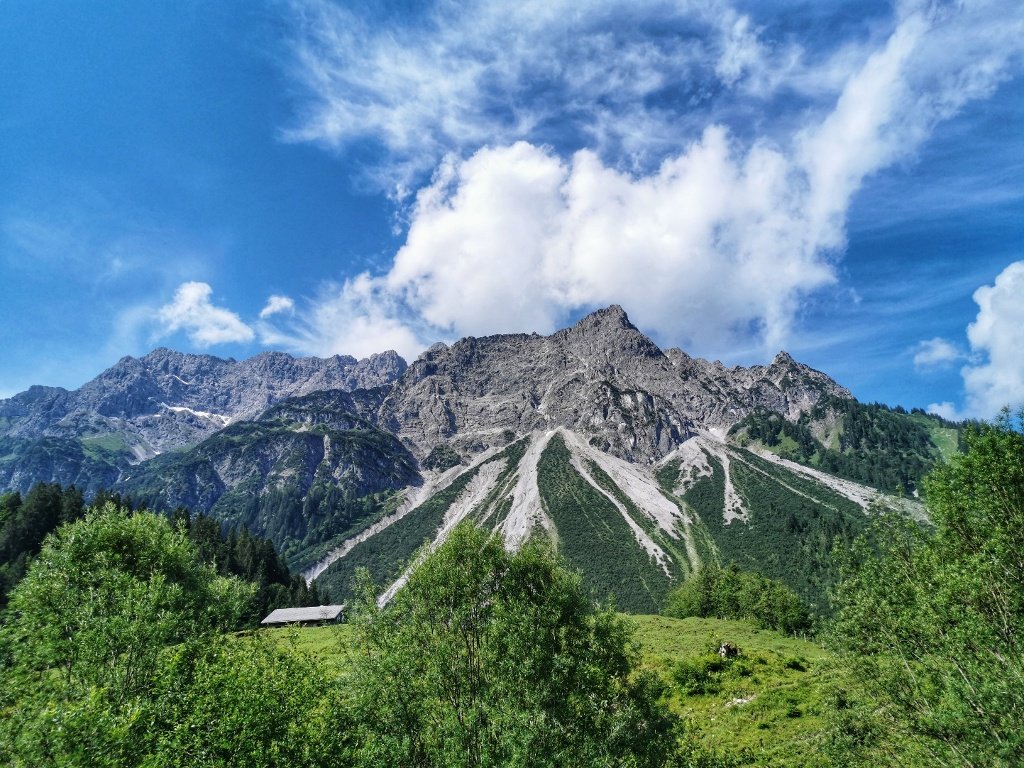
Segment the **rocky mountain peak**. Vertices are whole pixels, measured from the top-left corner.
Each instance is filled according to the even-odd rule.
[[[102,440],[95,445],[114,446],[120,461],[145,460],[159,453],[190,446],[237,422],[252,420],[284,400],[313,393],[384,388],[372,398],[358,397],[360,417],[393,433],[420,459],[445,442],[464,455],[504,446],[512,437],[564,428],[584,436],[597,449],[630,461],[653,462],[667,455],[696,432],[728,428],[755,409],[766,408],[796,418],[827,394],[849,397],[849,393],[823,374],[800,364],[781,351],[769,366],[729,367],[690,356],[678,349],[663,351],[633,324],[621,306],[614,305],[591,313],[572,326],[549,335],[505,334],[433,345],[410,367],[393,349],[360,360],[340,354],[327,358],[296,358],[281,352],[268,352],[240,361],[159,348],[140,358],[126,357],[76,391],[37,387],[0,403],[0,437]],[[313,398],[304,413],[321,402]]]
[[[562,427],[587,435],[593,445],[627,460],[648,462],[661,458],[698,430],[728,428],[758,406],[792,415],[812,406],[822,394],[845,392],[825,376],[797,363],[782,352],[771,366],[731,367],[691,357],[677,348],[666,353],[632,324],[622,307],[615,305],[587,315],[574,325],[548,336],[509,334],[480,338],[466,337],[449,346],[435,345],[421,356],[395,386],[381,408],[381,422],[422,457],[446,441],[471,453],[502,444],[510,435]]]
[[[408,367],[406,362],[395,350],[387,350],[380,353],[371,354],[369,358],[359,361],[356,365],[356,370],[360,378],[358,389],[391,384],[404,374]]]
[[[584,317],[576,323],[575,328],[601,327],[613,329],[628,329],[637,330],[635,326],[631,323],[625,310],[619,304],[613,304],[608,307],[596,310]]]
[[[254,418],[274,403],[291,396],[332,389],[351,390],[390,385],[404,373],[407,363],[392,350],[358,361],[354,357],[337,355],[329,358],[297,358],[282,352],[265,352],[242,361],[201,354],[183,353],[161,347],[139,358],[126,356],[77,390],[35,387],[0,403],[0,436],[31,438],[111,435],[141,458],[196,443],[234,421]]]
[[[615,360],[625,363],[626,359],[647,357],[664,358],[663,354],[656,344],[631,323],[628,316],[620,305],[613,305],[588,314],[571,327],[555,333],[551,338],[565,344],[578,357],[594,357],[606,360]]]

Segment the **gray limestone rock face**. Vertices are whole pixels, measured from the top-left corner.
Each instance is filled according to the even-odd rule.
[[[768,366],[732,367],[691,357],[679,349],[662,350],[632,324],[621,307],[611,305],[552,335],[509,334],[434,344],[409,367],[394,351],[357,361],[353,357],[297,358],[278,352],[267,352],[242,361],[158,349],[141,358],[126,357],[76,391],[36,386],[0,403],[0,441],[7,441],[8,462],[0,464],[0,483],[20,488],[32,479],[65,482],[74,477],[105,485],[132,466],[166,452],[194,446],[233,425],[263,417],[340,430],[372,428],[395,434],[419,461],[442,443],[469,457],[519,436],[562,427],[582,436],[593,447],[632,462],[651,463],[667,455],[696,432],[726,430],[756,408],[765,408],[795,419],[826,395],[851,396],[828,377],[780,353]]]
[[[677,349],[664,352],[631,323],[621,307],[613,306],[586,316],[575,325],[548,336],[517,334],[463,339],[450,346],[435,345],[417,359],[396,383],[381,409],[379,424],[400,437],[421,459],[436,445],[447,442],[470,452],[504,444],[504,432],[522,433],[564,427],[587,437],[591,444],[629,461],[649,463],[665,456],[698,431],[728,428],[759,406],[796,417],[826,394],[848,397],[850,393],[823,374],[798,363],[782,352],[767,366],[725,368],[721,363],[692,358]]]
[[[183,353],[161,348],[141,358],[126,357],[76,391],[37,386],[0,402],[0,437],[27,438],[56,437],[74,438],[118,435],[138,459],[197,443],[231,423],[253,419],[274,404],[289,397],[327,390],[352,390],[392,384],[406,369],[405,361],[391,350],[363,360],[338,355],[328,358],[296,358],[281,352],[266,352],[243,361]]]

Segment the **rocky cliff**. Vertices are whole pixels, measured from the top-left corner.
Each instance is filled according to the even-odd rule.
[[[698,431],[726,429],[758,407],[796,416],[812,407],[825,394],[847,397],[851,394],[825,375],[781,353],[767,366],[725,368],[721,363],[695,359],[676,349],[664,352],[632,324],[621,307],[613,306],[588,315],[572,327],[548,336],[508,335],[463,339],[450,346],[439,344],[429,349],[399,378],[380,411],[380,425],[402,438],[421,458],[439,443],[449,442],[470,453],[508,443],[508,432],[517,435],[559,427],[571,428],[601,450],[631,461],[653,462],[666,455]]]
[[[182,353],[160,348],[141,358],[126,357],[78,390],[36,386],[11,398],[0,401],[0,438],[34,439],[43,437],[85,439],[107,438],[106,443],[112,446],[118,442],[139,461],[163,452],[194,444],[232,423],[256,417],[271,405],[291,396],[332,389],[350,390],[392,384],[406,369],[405,361],[394,352],[385,352],[360,361],[346,355],[327,358],[296,358],[280,352],[267,352],[243,361]]]

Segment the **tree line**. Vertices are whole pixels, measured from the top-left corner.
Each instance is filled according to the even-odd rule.
[[[245,526],[233,526],[226,530],[218,520],[205,515],[194,515],[180,506],[169,514],[170,524],[183,530],[195,547],[199,561],[212,566],[219,575],[236,577],[256,585],[256,589],[239,621],[244,626],[254,625],[275,607],[317,605],[325,599],[315,586],[308,586],[300,576],[291,572],[270,541],[253,535]],[[100,490],[91,503],[87,503],[81,491],[74,486],[65,487],[54,483],[38,483],[23,496],[17,491],[0,495],[0,608],[6,605],[9,593],[24,576],[32,559],[37,556],[46,537],[62,526],[82,519],[90,509],[102,508],[109,503],[130,513],[138,511],[131,498]]]
[[[970,424],[963,433],[966,452],[935,468],[923,483],[931,525],[926,528],[895,516],[878,519],[874,535],[862,538],[844,561],[845,576],[836,593],[837,619],[829,628],[829,643],[842,651],[854,685],[843,700],[833,745],[849,766],[869,766],[898,758],[907,765],[1014,766],[1024,765],[1024,435],[1024,412],[1014,419],[1006,411],[994,424]]]
[[[880,403],[864,404],[852,399],[827,396],[793,423],[774,411],[757,409],[731,428],[730,434],[745,433],[747,439],[757,441],[776,450],[785,458],[820,468],[833,474],[890,492],[913,492],[938,460],[938,451],[927,428],[913,418],[901,407],[892,408]],[[840,427],[837,447],[825,446],[813,435],[811,423],[838,417]],[[914,408],[913,414],[926,417],[942,427],[963,430],[961,426]]]

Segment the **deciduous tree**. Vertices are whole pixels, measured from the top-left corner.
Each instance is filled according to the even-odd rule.
[[[874,731],[886,734],[901,753],[918,752],[926,765],[1017,766],[1024,764],[1024,472],[1024,437],[1007,414],[998,423],[971,427],[965,435],[967,453],[934,470],[925,482],[928,509],[934,527],[931,531],[906,522],[888,521],[875,540],[881,543],[878,550],[861,541],[836,598],[841,610],[832,635],[847,652],[851,669],[873,703]]]
[[[359,657],[356,683],[363,718],[369,730],[365,760],[370,765],[421,766],[661,766],[675,745],[674,720],[660,703],[661,682],[635,669],[636,655],[626,621],[609,610],[595,610],[577,574],[562,566],[546,543],[529,543],[516,553],[507,552],[501,540],[464,523],[453,531],[446,542],[420,564],[387,608],[375,606],[372,587],[364,581],[362,614],[358,626]]]
[[[221,577],[198,560],[195,549],[182,531],[174,530],[164,518],[147,513],[133,513],[109,503],[79,521],[64,525],[48,538],[20,584],[12,592],[5,623],[0,629],[0,654],[5,679],[0,704],[6,711],[0,731],[0,758],[19,765],[128,765],[146,740],[145,709],[156,679],[160,655],[172,644],[185,644],[234,626],[253,590],[236,579]]]

